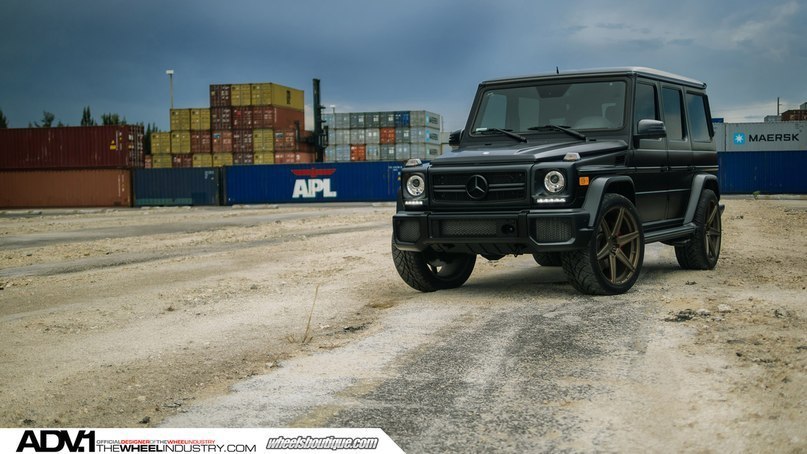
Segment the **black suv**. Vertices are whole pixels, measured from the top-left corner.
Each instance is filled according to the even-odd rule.
[[[470,277],[478,254],[491,261],[509,255],[532,254],[539,265],[562,267],[575,289],[588,294],[616,294],[628,291],[639,277],[646,243],[661,241],[674,247],[679,265],[686,269],[713,269],[717,263],[721,244],[721,211],[714,134],[704,82],[648,68],[631,67],[570,72],[486,81],[480,84],[465,129],[451,134],[450,143],[455,149],[426,164],[411,159],[403,170],[397,212],[393,219],[392,255],[399,274],[408,285],[423,292],[459,287]]]

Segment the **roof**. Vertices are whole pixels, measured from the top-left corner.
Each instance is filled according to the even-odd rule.
[[[482,82],[482,84],[511,82],[546,79],[552,79],[567,78],[583,76],[618,75],[638,75],[658,80],[672,82],[690,86],[702,89],[706,88],[706,84],[698,80],[663,71],[655,69],[643,67],[615,67],[613,68],[600,68],[580,70],[562,71],[555,73],[546,73],[533,75],[489,80]]]

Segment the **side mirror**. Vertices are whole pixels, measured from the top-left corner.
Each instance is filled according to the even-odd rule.
[[[449,145],[452,147],[458,147],[460,144],[460,139],[462,135],[463,130],[458,130],[451,132],[449,136]]]
[[[635,136],[639,139],[657,139],[666,137],[666,127],[662,121],[647,119],[643,119],[639,121]]]

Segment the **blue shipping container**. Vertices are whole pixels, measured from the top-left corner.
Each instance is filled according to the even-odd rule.
[[[410,127],[410,111],[399,111],[394,113],[394,126],[397,128]]]
[[[134,206],[174,206],[197,205],[221,205],[221,187],[220,176],[221,172],[219,168],[162,168],[160,169],[135,169],[133,173],[133,183]]]
[[[807,151],[765,151],[763,152],[718,152],[719,170],[719,181],[721,193],[728,194],[750,194],[758,191],[764,194],[807,194],[807,180],[804,176],[804,169],[807,169]]]
[[[400,183],[400,173],[403,166],[400,162],[358,162],[354,163],[321,163],[282,165],[262,165],[226,167],[224,173],[225,203],[229,205],[238,204],[279,203],[384,201],[395,201]]]

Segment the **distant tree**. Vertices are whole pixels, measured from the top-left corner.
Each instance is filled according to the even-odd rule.
[[[81,126],[93,126],[97,125],[96,121],[94,119],[91,114],[89,105],[88,107],[87,105],[83,110],[81,122]]]
[[[64,127],[69,125],[62,123],[60,120],[57,125],[57,127]]]
[[[154,123],[148,123],[145,127],[144,135],[145,133],[144,142],[144,149],[147,154],[151,154],[151,135],[156,132],[160,132],[160,128]],[[140,124],[142,127],[143,125],[141,122]]]
[[[55,120],[55,116],[52,112],[43,111],[43,116],[40,123],[34,121],[33,126],[30,122],[28,127],[45,128],[50,128]]]
[[[118,114],[114,113],[106,113],[101,115],[102,125],[128,125],[125,117],[121,118]]]
[[[7,118],[2,111],[1,109],[0,111],[0,129],[4,129],[8,128],[8,122]]]

